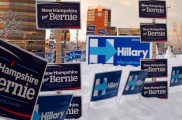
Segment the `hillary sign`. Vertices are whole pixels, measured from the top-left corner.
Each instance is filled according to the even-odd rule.
[[[81,24],[80,15],[80,3],[78,2],[55,2],[41,1],[37,1],[37,9],[36,7],[37,15],[37,28],[40,29],[59,29],[63,28],[68,29],[80,29]]]
[[[140,58],[149,58],[150,54],[150,44],[148,43],[140,43],[140,37],[117,37],[108,36],[108,37],[89,36],[88,39],[88,64],[94,64],[92,63],[99,64],[109,64],[126,66],[127,65],[139,66],[140,64]]]

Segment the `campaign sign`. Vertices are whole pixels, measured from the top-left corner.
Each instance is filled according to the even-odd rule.
[[[166,24],[153,24],[145,23],[141,23],[140,26],[140,30],[141,42],[167,42],[167,28]]]
[[[37,23],[37,28],[40,29],[62,29],[60,28],[69,29],[80,29],[81,24],[80,13],[80,3],[78,2],[57,2],[41,1],[37,1],[36,13],[37,19],[36,17]]]
[[[165,19],[166,17],[166,1],[152,0],[147,0],[149,1],[143,0],[139,0],[139,17],[144,18],[160,18]]]
[[[67,111],[73,96],[74,95],[53,95],[55,96],[51,95],[53,96],[39,96],[37,104],[35,108],[34,113],[33,120],[64,120]]]
[[[124,95],[137,94],[141,92],[144,82],[148,72],[146,71],[130,71],[128,78],[126,83],[122,94]]]
[[[103,29],[98,29],[98,34],[101,35],[105,35],[105,30]]]
[[[87,27],[87,31],[89,31],[92,32],[90,31],[95,32],[96,31],[96,27],[92,25],[88,26]]]
[[[80,63],[76,63],[72,64],[49,64],[47,67],[46,71],[44,75],[44,80],[42,86],[41,91],[48,91],[65,90],[72,90],[81,89],[81,70]]]
[[[65,119],[79,119],[82,115],[82,100],[81,96],[76,96],[72,98],[72,101],[70,105],[69,106]]]
[[[172,70],[170,82],[170,87],[181,85],[182,85],[182,66],[174,66],[176,67],[172,67]]]
[[[167,77],[168,73],[167,60],[168,59],[141,59],[141,70],[145,70],[149,72],[148,73],[147,78],[160,77]]]
[[[120,83],[120,82],[122,71],[120,70],[121,71],[116,71],[101,73],[96,74],[94,80],[93,88],[91,97],[91,101],[97,101],[106,99],[111,98],[117,96]]]
[[[95,32],[91,31],[87,31],[86,35],[95,35]]]
[[[16,47],[8,43],[3,40],[0,40],[0,116],[12,119],[25,120],[31,120],[32,115],[39,91],[42,84],[42,80],[47,63],[45,60],[32,53],[24,51],[24,50],[18,47]]]
[[[150,83],[145,83],[142,90],[141,95],[144,97],[155,97],[165,99],[169,98],[168,97],[168,86],[167,81],[160,81],[156,82]]]
[[[136,36],[121,36],[117,37],[113,36],[102,36],[104,37],[98,36],[89,36],[88,39],[87,46],[88,44],[87,57],[88,58],[87,60],[88,64],[109,64],[125,66],[128,65],[136,66],[140,66],[140,59],[143,58],[149,58],[150,56],[150,43],[141,43],[140,41],[140,37]]]

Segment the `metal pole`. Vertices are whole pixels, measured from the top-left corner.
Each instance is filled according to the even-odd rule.
[[[77,51],[78,49],[78,29],[76,35],[77,47]]]
[[[156,59],[156,42],[153,42],[152,45],[152,58],[155,59]],[[152,19],[152,23],[155,24],[156,23],[155,19]],[[152,78],[152,81],[155,82],[156,82],[156,78]]]

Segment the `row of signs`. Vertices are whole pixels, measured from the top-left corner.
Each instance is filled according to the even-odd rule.
[[[33,120],[37,120],[41,117],[48,119],[56,117],[64,119],[66,112],[70,118],[79,118],[81,115],[81,100],[80,96],[77,101],[73,99],[69,109],[65,110],[68,106],[72,99],[72,95],[60,96],[40,96],[37,102],[38,94],[40,89],[44,91],[63,90],[68,90],[81,89],[81,77],[80,64],[70,64],[48,65],[47,67],[47,62],[40,57],[34,55],[21,49],[11,45],[3,40],[0,40],[0,50],[1,54],[0,59],[1,59],[0,66],[0,89],[1,93],[0,102],[0,116],[13,119],[26,120],[32,119],[35,104],[36,104],[34,116]],[[125,86],[123,91],[123,95],[134,94],[138,93],[142,91],[142,95],[146,97],[151,97],[167,98],[167,82],[143,83],[146,77],[162,76],[166,76],[167,67],[167,63],[165,59],[159,59],[161,60],[145,61],[147,60],[142,61],[144,71],[131,71],[129,75]],[[92,93],[91,101],[96,101],[106,99],[117,96],[121,78],[122,70],[118,71],[115,71],[103,73],[99,73],[95,75],[94,83]],[[182,67],[181,66],[177,67],[173,67],[171,75],[170,86],[182,85]],[[62,104],[66,107],[59,109],[57,108]],[[64,102],[54,101],[54,99],[60,99]],[[56,106],[53,110],[50,106]],[[42,82],[43,75],[44,77]],[[160,75],[157,73],[161,73]]]

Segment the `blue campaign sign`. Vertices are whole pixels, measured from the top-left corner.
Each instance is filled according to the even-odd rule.
[[[81,28],[81,24],[80,7],[80,3],[78,2],[59,2],[41,1],[37,1],[36,14],[37,12],[37,28],[40,29],[62,29],[60,28],[69,29],[79,29]]]
[[[79,119],[82,115],[82,100],[81,96],[76,96],[74,97],[73,97],[70,105],[67,112],[65,119]]]
[[[95,32],[96,28],[96,27],[92,25],[88,25],[90,26],[87,26],[87,31],[89,31],[92,32],[90,31]]]
[[[64,120],[67,111],[70,103],[72,99],[73,95],[53,95],[55,96],[51,95],[53,96],[39,96],[37,104],[34,111],[34,115],[32,120]]]
[[[22,49],[18,47],[16,47],[8,43],[3,40],[0,40],[0,116],[12,119],[25,120],[31,120],[34,107],[35,104],[39,93],[40,88],[42,84],[42,80],[47,63],[44,59],[33,54],[34,53],[27,52]]]
[[[166,24],[157,24],[141,23],[140,26],[140,30],[141,42],[167,42],[167,28]]]
[[[157,81],[159,82],[146,83],[144,84],[141,94],[143,97],[155,97],[163,99],[167,99],[168,97],[168,85],[167,81]]]
[[[44,75],[44,80],[42,86],[41,91],[48,91],[65,90],[72,90],[81,89],[81,70],[80,63],[76,63],[72,64],[49,64],[47,67],[46,71]]]
[[[176,67],[172,67],[172,70],[170,82],[170,87],[181,85],[182,85],[182,66],[174,66]]]
[[[101,73],[96,74],[94,80],[93,88],[91,96],[91,101],[97,101],[106,99],[114,97],[118,95],[118,91],[120,83],[120,82],[122,71],[120,70],[121,71],[116,71]]]
[[[149,1],[143,0],[139,0],[139,17],[144,18],[160,18],[165,19],[166,17],[166,1],[162,0],[164,1],[156,0],[147,0]]]
[[[88,64],[101,64],[99,63],[105,64],[109,64],[125,66],[128,65],[139,66],[140,64],[140,58],[149,58],[150,56],[150,43],[141,43],[140,41],[140,37],[136,36],[137,37],[123,36],[116,37],[112,36],[102,36],[104,37],[98,36],[89,36],[88,39],[88,58],[87,60]]]
[[[130,71],[128,78],[126,83],[122,94],[124,95],[137,94],[141,92],[144,82],[148,72],[146,71]]]
[[[147,78],[162,77],[167,77],[168,75],[168,68],[167,59],[141,59],[141,70],[145,70],[149,72],[148,73]]]
[[[103,29],[98,29],[98,34],[101,35],[105,35],[105,30]]]
[[[56,50],[55,52],[46,52],[45,55],[45,59],[46,59],[48,63],[55,63],[56,61],[56,52],[55,54]]]

